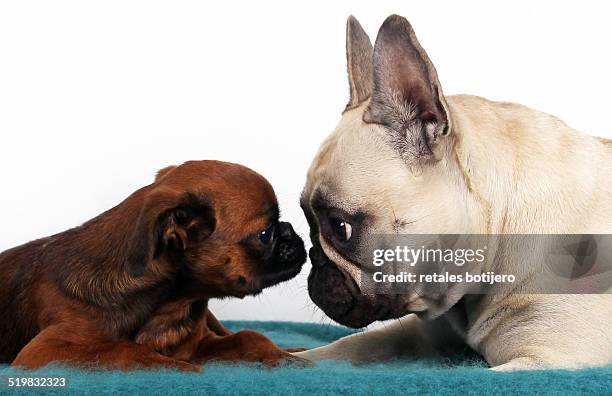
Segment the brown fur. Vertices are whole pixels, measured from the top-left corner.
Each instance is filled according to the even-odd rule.
[[[251,238],[272,223],[278,224],[278,209],[273,189],[262,176],[242,166],[214,161],[198,161],[163,169],[152,184],[137,191],[116,207],[76,228],[11,249],[0,254],[0,316],[0,361],[33,369],[54,362],[118,369],[173,367],[190,371],[199,371],[198,364],[208,360],[257,360],[272,364],[292,357],[264,337],[249,331],[233,334],[223,327],[206,307],[211,297],[242,296],[259,292],[270,283],[262,284],[258,268],[260,247]]]

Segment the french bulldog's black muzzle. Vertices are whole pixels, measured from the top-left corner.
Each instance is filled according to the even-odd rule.
[[[364,327],[377,320],[389,319],[395,316],[392,308],[397,304],[393,304],[393,296],[380,295],[374,296],[368,296],[361,294],[360,290],[354,279],[343,271],[325,255],[318,241],[318,234],[312,237],[313,246],[310,250],[309,254],[312,265],[312,269],[308,278],[308,286],[309,294],[313,302],[318,306],[331,318],[340,324],[354,328]]]

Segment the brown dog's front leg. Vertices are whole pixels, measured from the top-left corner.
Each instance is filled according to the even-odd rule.
[[[204,337],[198,346],[194,360],[199,362],[220,361],[238,362],[242,361],[247,362],[260,362],[270,366],[275,366],[285,363],[296,363],[300,365],[309,365],[308,361],[294,356],[280,348],[263,335],[251,330],[245,330],[226,336],[218,336],[211,334]]]
[[[139,369],[175,368],[183,371],[198,372],[202,370],[199,366],[164,356],[143,345],[137,344],[126,340],[110,341],[96,334],[81,333],[77,335],[74,329],[69,329],[63,326],[55,325],[45,329],[35,337],[24,347],[13,361],[11,365],[31,369],[36,369],[51,363],[56,363],[74,365],[85,368],[99,368],[124,370]]]
[[[233,334],[231,331],[221,324],[221,323],[212,313],[208,308],[205,315],[206,323],[206,327],[212,331],[219,336],[225,336]]]
[[[229,329],[225,328],[219,320],[213,315],[211,311],[207,309],[206,316],[206,324],[207,328],[214,332],[217,336],[224,336],[233,334]],[[306,348],[286,348],[285,351],[290,353],[301,352],[306,351]]]

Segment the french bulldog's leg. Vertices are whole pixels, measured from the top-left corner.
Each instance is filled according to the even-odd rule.
[[[532,358],[528,357],[519,357],[512,360],[508,362],[491,368],[491,370],[495,371],[506,372],[510,371],[527,370],[541,369],[545,368],[536,360]]]
[[[45,329],[30,341],[20,352],[12,363],[13,366],[22,367],[28,369],[36,369],[52,363],[67,364],[84,368],[98,368],[122,370],[172,368],[184,371],[198,372],[202,370],[199,366],[167,357],[160,354],[145,346],[128,341],[112,341],[93,333],[60,325],[54,325]]]
[[[505,371],[551,369],[573,369],[606,364],[606,362],[595,362],[592,358],[592,347],[581,342],[576,342],[576,336],[567,337],[560,331],[556,334],[541,323],[529,324],[535,328],[530,328],[520,323],[515,322],[508,324],[519,330],[509,331],[504,334],[491,333],[492,342],[485,346],[483,355],[494,371]],[[588,334],[580,334],[585,339],[591,340],[600,334]],[[606,345],[600,345],[598,349],[605,349]],[[523,325],[523,330],[519,327]]]
[[[214,361],[245,362],[259,362],[269,366],[276,366],[285,363],[297,363],[303,365],[309,364],[308,361],[294,356],[280,348],[263,335],[251,330],[245,330],[226,336],[219,336],[212,334],[206,336],[200,343],[194,357],[193,361],[202,362]]]
[[[438,319],[430,321],[422,321],[415,315],[409,315],[381,328],[355,334],[342,338],[329,345],[294,354],[297,356],[311,361],[332,360],[346,360],[356,363],[391,360],[398,358],[413,358],[436,357],[449,346],[460,343],[457,336],[453,333],[445,319]]]
[[[612,361],[612,333],[603,319],[612,315],[612,295],[571,295],[549,294],[547,295],[514,295],[503,300],[498,309],[494,307],[478,321],[470,333],[472,341],[494,370],[499,371],[547,369],[573,369],[606,365]]]

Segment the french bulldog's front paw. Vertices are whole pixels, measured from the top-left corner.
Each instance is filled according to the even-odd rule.
[[[284,351],[280,350],[278,352],[265,357],[262,361],[262,363],[269,367],[293,367],[304,368],[313,366],[312,362],[306,359],[298,357]]]

